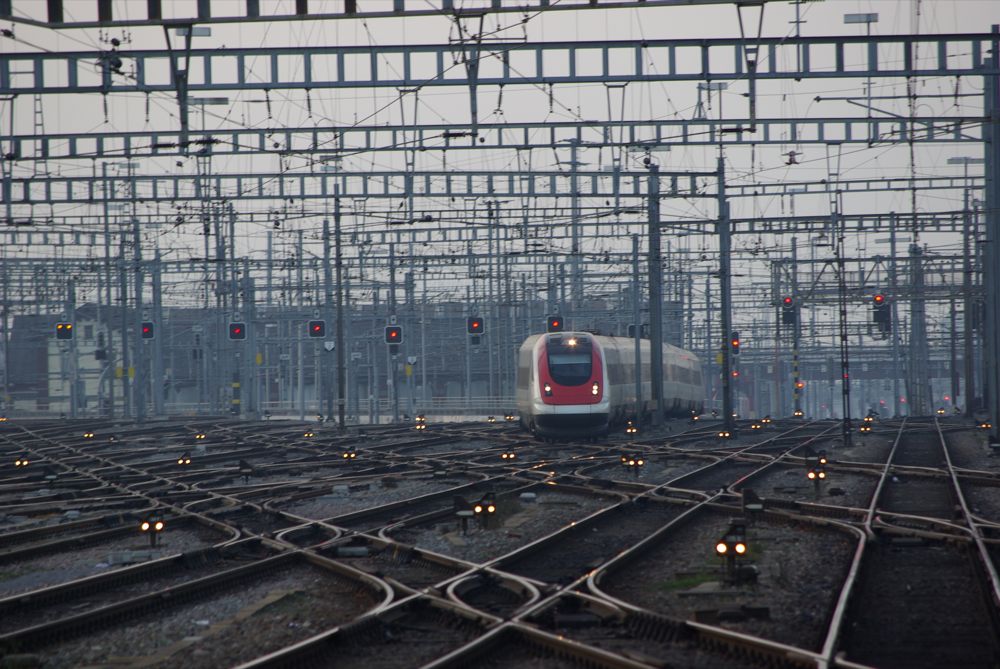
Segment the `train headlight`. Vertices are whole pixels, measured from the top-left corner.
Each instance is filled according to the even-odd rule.
[[[550,384],[546,383],[545,383],[543,387],[544,392],[546,396],[551,396],[552,394],[552,388]]]
[[[720,555],[724,555],[728,550],[728,545],[724,542],[719,542],[716,546],[716,552]]]
[[[745,554],[747,548],[745,544],[741,542],[737,542],[734,548],[736,553],[741,555]]]
[[[591,389],[592,395],[597,396],[599,393],[600,387],[599,389],[599,384],[596,382],[594,382]]]
[[[569,338],[566,342],[568,346],[573,347],[577,345],[577,340],[574,338]]]
[[[140,526],[140,530],[144,532],[149,531],[150,527],[150,523],[147,521],[143,521]]]

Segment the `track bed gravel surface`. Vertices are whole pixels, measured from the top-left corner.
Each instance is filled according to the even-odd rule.
[[[710,464],[712,460],[685,457],[652,454],[645,456],[645,463],[642,467],[634,468],[623,466],[619,461],[606,465],[587,469],[579,472],[588,477],[630,482],[636,482],[654,485],[660,485]]]
[[[838,469],[834,461],[826,466],[827,478],[818,485],[806,478],[807,470],[805,466],[780,466],[771,468],[748,484],[757,495],[764,498],[858,508],[867,508],[878,483],[878,475],[855,472]]]
[[[148,667],[216,668],[234,665],[296,642],[354,618],[375,604],[374,598],[353,584],[317,568],[303,565],[251,581],[193,603],[170,609],[45,649],[41,654],[46,669],[115,664],[123,661]]]
[[[790,525],[762,521],[747,527],[748,558],[744,562],[755,567],[759,574],[756,584],[726,585],[722,560],[715,555],[714,546],[727,529],[730,516],[714,512],[705,512],[684,523],[652,549],[623,568],[617,568],[600,583],[601,589],[615,597],[673,618],[700,619],[733,630],[801,647],[817,649],[824,637],[826,623],[853,555],[856,540],[848,534],[800,524]],[[759,619],[752,616],[763,609],[767,609],[767,616]],[[816,555],[823,555],[821,569],[817,562]]]
[[[76,547],[70,550],[30,558],[25,561],[0,565],[0,598],[93,575],[105,573],[125,565],[116,564],[115,555],[131,554],[140,562],[203,548],[225,541],[228,537],[206,527],[190,526],[166,531],[162,536],[162,542],[154,549],[150,549],[148,540],[136,533],[96,544]]]
[[[437,492],[469,483],[469,479],[409,480],[398,481],[393,479],[392,488],[382,480],[359,483],[350,483],[347,491],[332,488],[325,494],[278,506],[277,508],[302,517],[317,520],[321,520]]]
[[[530,503],[521,503],[516,500],[501,500],[498,505],[507,507],[500,510],[495,529],[482,529],[470,520],[468,533],[463,534],[459,520],[438,523],[431,527],[402,528],[393,532],[393,537],[401,542],[434,552],[477,563],[505,554],[614,503],[613,498],[544,490],[538,492],[537,501]]]

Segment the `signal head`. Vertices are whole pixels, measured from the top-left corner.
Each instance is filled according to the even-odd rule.
[[[403,331],[401,326],[395,325],[385,326],[384,335],[385,343],[390,344],[398,344],[402,343],[403,337]]]
[[[62,339],[67,340],[73,338],[73,323],[62,322],[56,323],[55,330],[56,339]]]

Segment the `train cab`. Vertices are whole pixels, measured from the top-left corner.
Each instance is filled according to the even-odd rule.
[[[643,374],[637,379],[634,339],[598,335],[586,332],[551,332],[528,337],[519,349],[517,371],[517,400],[522,428],[540,437],[551,438],[597,437],[605,435],[617,424],[655,410],[649,378],[650,357],[648,340],[641,341],[640,356]],[[663,365],[664,415],[686,415],[702,408],[704,395],[700,365],[694,354],[664,343]]]
[[[562,332],[539,336],[532,349],[530,370],[533,378],[530,384],[530,402],[533,408],[528,414],[534,423],[527,428],[544,435],[591,435],[595,432],[604,433],[608,426],[608,403],[604,380],[606,376],[605,361],[600,345],[596,338],[588,333]]]

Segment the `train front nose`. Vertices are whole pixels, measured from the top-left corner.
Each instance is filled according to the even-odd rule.
[[[549,335],[546,341],[543,354],[539,358],[538,371],[539,397],[543,404],[554,406],[581,405],[591,405],[600,403],[604,395],[604,385],[601,356],[598,348],[590,337],[573,333]]]
[[[609,416],[607,392],[605,386],[601,352],[595,341],[588,334],[574,333],[551,334],[547,339],[538,366],[538,390],[534,404],[535,425],[540,432],[570,436],[589,436],[597,432],[606,430]]]

